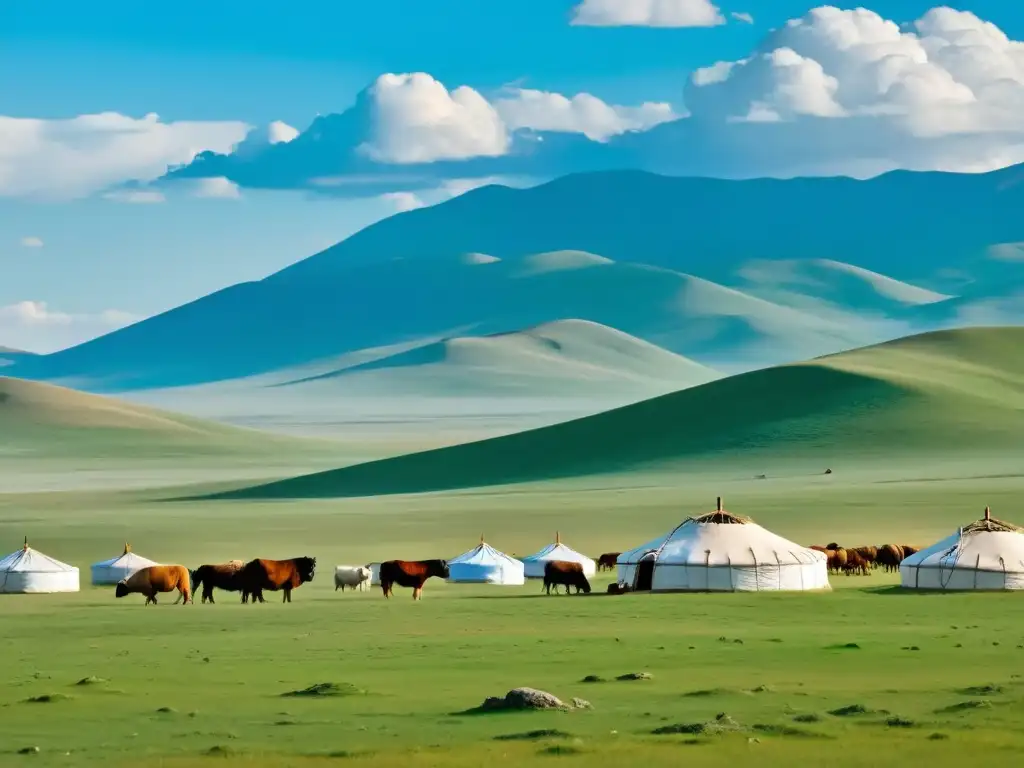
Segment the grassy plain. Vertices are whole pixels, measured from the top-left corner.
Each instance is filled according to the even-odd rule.
[[[74,595],[4,596],[0,603],[0,761],[60,765],[217,765],[477,766],[483,763],[577,765],[789,765],[800,759],[827,766],[960,765],[983,754],[987,764],[1012,765],[1024,742],[1024,604],[1017,595],[907,595],[891,589],[894,576],[833,577],[834,592],[825,594],[542,596],[535,582],[522,588],[466,587],[430,582],[423,601],[332,591],[332,565],[398,557],[450,557],[474,546],[482,532],[498,548],[521,555],[537,550],[560,531],[565,542],[592,555],[641,543],[724,496],[727,507],[801,543],[929,543],[991,506],[996,515],[1020,523],[1021,474],[1012,466],[965,462],[957,466],[908,464],[760,481],[725,475],[636,475],[427,495],[314,501],[172,502],[184,489],[0,494],[0,540],[13,550],[27,532],[34,547],[82,568],[83,592]],[[234,595],[219,593],[217,605],[143,607],[141,598],[114,599],[111,589],[88,587],[88,565],[118,552],[126,537],[147,558],[190,565],[236,557],[316,555],[318,576],[297,591],[292,605],[241,606]],[[458,713],[523,684],[590,701],[594,709],[561,713],[469,715]],[[744,729],[720,735],[653,735],[657,727],[708,722],[724,711]],[[355,688],[349,695],[301,698],[280,695],[326,681]],[[616,675],[647,671],[651,680],[616,681]],[[869,711],[847,716],[827,714],[855,704]],[[39,754],[19,758],[18,749],[38,746]],[[591,674],[609,682],[582,683]]]

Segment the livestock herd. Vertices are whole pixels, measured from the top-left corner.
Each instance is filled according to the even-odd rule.
[[[314,579],[316,564],[315,557],[299,557],[286,560],[255,559],[250,561],[234,560],[220,564],[204,564],[192,571],[181,565],[156,565],[145,567],[117,583],[115,593],[117,599],[133,593],[146,596],[146,604],[157,604],[157,594],[178,591],[177,603],[189,604],[197,590],[202,589],[201,602],[214,604],[214,589],[241,593],[241,603],[264,603],[263,591],[282,591],[282,602],[291,602],[291,591]],[[826,557],[829,574],[869,575],[872,569],[882,567],[888,572],[898,571],[902,560],[920,550],[914,546],[890,544],[844,548],[833,542],[825,546],[811,545],[811,549],[822,552]],[[419,561],[393,560],[382,562],[379,567],[379,583],[385,599],[392,597],[394,585],[413,589],[413,600],[421,600],[425,582],[432,577],[448,579],[451,571],[446,560],[435,559]],[[543,589],[548,594],[564,585],[567,595],[573,587],[577,593],[591,593],[591,587],[581,563],[555,560],[545,563]],[[334,573],[335,589],[362,589],[371,583],[372,573],[370,566],[337,566]],[[596,562],[598,571],[614,570],[619,553],[603,553]],[[632,591],[622,585],[611,584],[608,593]]]

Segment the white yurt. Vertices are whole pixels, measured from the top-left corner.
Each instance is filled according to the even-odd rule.
[[[78,568],[61,562],[29,547],[26,539],[23,547],[0,560],[0,593],[45,593],[78,592],[80,588]]]
[[[526,579],[540,579],[544,578],[545,564],[550,561],[563,561],[581,563],[585,576],[592,577],[596,572],[596,561],[562,543],[559,535],[556,531],[555,543],[550,544],[534,554],[523,558],[524,570]]]
[[[480,545],[448,561],[449,571],[448,583],[470,583],[512,586],[525,584],[524,566],[522,562],[492,547],[481,538]]]
[[[374,562],[367,565],[371,571],[371,577],[370,582],[371,586],[380,586],[380,572],[381,562]]]
[[[113,585],[130,576],[142,568],[159,564],[131,551],[130,545],[126,541],[122,555],[96,563],[91,566],[91,580],[93,585]]]
[[[830,589],[825,554],[803,547],[766,530],[749,519],[726,512],[719,497],[716,511],[687,519],[669,533],[622,554],[617,559],[618,581],[636,591],[668,592],[677,591],[791,591]]]
[[[948,537],[904,559],[900,565],[901,584],[904,588],[926,590],[1024,590],[1024,529],[991,517],[990,509],[986,507],[984,517],[958,530]]]

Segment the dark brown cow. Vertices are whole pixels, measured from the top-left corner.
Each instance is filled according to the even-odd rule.
[[[549,561],[545,563],[544,576],[544,590],[550,595],[551,586],[555,586],[557,592],[558,585],[565,585],[566,594],[570,594],[570,587],[575,587],[577,595],[581,591],[586,594],[591,593],[591,587],[580,563],[568,561]]]
[[[239,574],[244,565],[244,561],[236,559],[222,564],[204,564],[191,572],[193,593],[203,587],[201,602],[215,604],[213,593],[214,588],[235,592],[242,591],[242,585]]]
[[[915,547],[907,545],[901,545],[902,551],[903,549],[904,559],[920,551],[920,548]]]
[[[423,587],[427,579],[434,577],[447,579],[450,574],[447,560],[435,560],[415,561],[394,560],[382,562],[379,571],[379,582],[385,598],[392,596],[394,584],[413,589],[413,600],[421,600]]]
[[[868,563],[870,568],[877,568],[877,560],[878,548],[874,546],[861,546],[863,547],[858,547],[853,550]]]
[[[283,602],[291,602],[291,592],[302,584],[313,580],[315,572],[316,558],[308,557],[301,557],[283,560],[254,559],[245,564],[240,570],[237,577],[242,593],[242,603],[246,603],[251,595],[253,602],[265,603],[262,592],[265,590],[283,592]]]
[[[869,575],[869,565],[867,560],[862,557],[856,549],[844,550],[846,557],[846,563],[844,567],[844,572],[848,575],[854,574]]]
[[[615,570],[617,559],[621,553],[615,552],[601,554],[597,562],[597,571],[610,570]]]

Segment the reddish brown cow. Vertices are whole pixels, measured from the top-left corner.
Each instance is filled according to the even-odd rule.
[[[868,561],[861,556],[857,550],[853,549],[844,550],[846,555],[846,562],[844,569],[846,575],[857,574],[868,575]]]
[[[392,596],[394,584],[413,589],[413,600],[421,600],[423,587],[427,579],[434,577],[447,579],[450,574],[447,560],[435,560],[415,561],[394,560],[382,562],[379,571],[379,582],[385,598]]]
[[[601,554],[597,562],[597,569],[599,572],[605,570],[615,570],[617,559],[621,553],[615,552]]]
[[[313,580],[315,572],[316,558],[308,557],[300,557],[284,560],[254,559],[245,564],[239,572],[237,577],[242,593],[242,603],[246,603],[251,595],[254,605],[256,601],[264,604],[263,590],[283,591],[283,602],[291,602],[291,591],[302,584]]]
[[[902,551],[903,549],[904,559],[916,553],[921,550],[919,548],[907,545],[901,545]]]
[[[558,585],[565,585],[566,594],[570,594],[570,587],[575,587],[577,595],[582,591],[586,594],[591,593],[591,587],[580,563],[568,561],[549,561],[545,563],[544,576],[544,588],[547,594],[550,595],[551,587],[555,586],[557,592]]]

